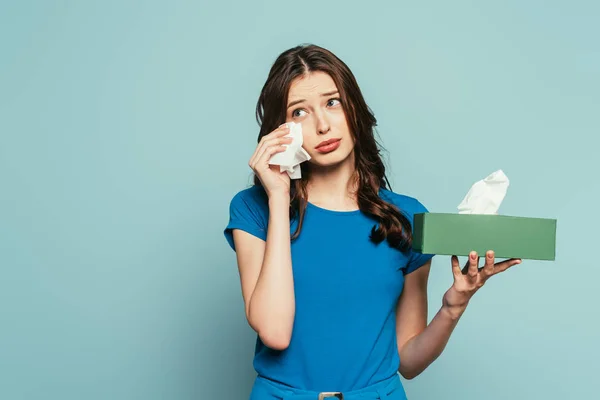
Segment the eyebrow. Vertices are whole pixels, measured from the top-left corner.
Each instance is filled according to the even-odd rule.
[[[307,100],[304,99],[298,99],[300,100],[296,100],[288,104],[287,108],[289,109],[291,107],[295,105],[303,102]],[[321,94],[322,97],[338,94],[339,92],[338,90],[335,90],[331,91],[324,93]]]

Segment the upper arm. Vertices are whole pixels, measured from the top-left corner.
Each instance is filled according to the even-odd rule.
[[[264,255],[266,245],[265,241],[247,232],[240,229],[234,229],[232,232],[236,250],[236,256],[242,292],[245,308],[246,317],[249,321],[249,305],[250,299],[253,293],[261,271]]]
[[[248,319],[249,302],[259,277],[262,266],[266,244],[268,217],[268,204],[264,202],[263,194],[256,188],[239,192],[231,201],[229,209],[229,221],[224,231],[224,235],[231,248],[236,252],[236,256],[246,314]]]
[[[413,337],[417,335],[424,330],[427,324],[427,313],[428,309],[427,292],[427,286],[431,263],[430,259],[410,273],[406,274],[403,290],[398,301],[396,312],[396,331],[397,335],[398,351]]]

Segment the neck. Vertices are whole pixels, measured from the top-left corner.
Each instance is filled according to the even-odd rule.
[[[308,199],[311,203],[324,208],[335,210],[354,210],[358,208],[356,196],[357,184],[355,177],[354,157],[348,157],[348,159],[337,165],[330,167],[319,167],[311,168],[310,177],[307,187],[308,195]]]

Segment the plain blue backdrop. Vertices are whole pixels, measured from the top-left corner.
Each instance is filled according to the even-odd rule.
[[[254,149],[258,129],[254,116],[255,101],[277,54],[302,42],[328,47],[350,66],[376,116],[394,190],[419,198],[432,211],[453,213],[472,183],[501,167],[512,181],[501,214],[558,219],[556,262],[527,261],[492,280],[474,298],[441,357],[417,379],[404,382],[410,399],[588,399],[595,396],[600,332],[597,291],[600,274],[597,258],[598,240],[600,67],[598,1],[372,1],[235,2],[179,1],[2,1],[0,8],[0,399],[244,399],[254,378],[251,362],[255,336],[245,322],[235,258],[222,235],[232,195],[252,182],[247,162]],[[430,277],[430,318],[439,308],[443,294],[452,283],[450,259],[437,256]]]

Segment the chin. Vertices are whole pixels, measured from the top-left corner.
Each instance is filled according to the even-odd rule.
[[[350,161],[353,152],[348,153],[348,152],[343,153],[333,152],[328,154],[318,154],[311,155],[311,159],[309,163],[316,167],[329,168],[344,164],[346,162]]]

